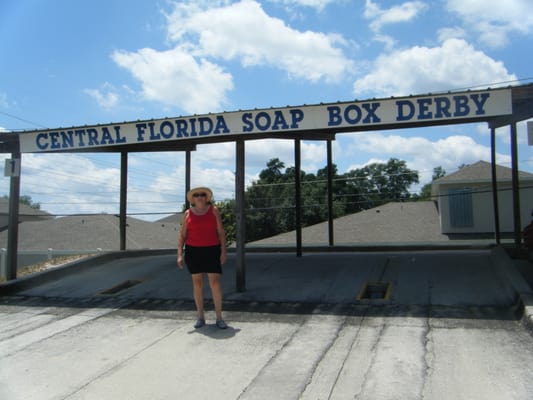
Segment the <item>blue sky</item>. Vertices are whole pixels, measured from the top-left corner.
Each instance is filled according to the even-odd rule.
[[[180,116],[202,113],[368,99],[470,88],[483,88],[532,83],[533,74],[529,58],[532,48],[533,17],[530,0],[462,0],[410,1],[357,0],[175,1],[113,0],[1,0],[0,11],[0,129],[9,131],[43,129]],[[422,184],[430,182],[433,168],[441,165],[450,174],[460,165],[490,159],[490,138],[487,124],[467,124],[448,127],[338,134],[333,147],[333,156],[340,173],[374,162],[384,162],[393,157],[407,161],[408,167],[419,171]],[[117,213],[119,208],[120,157],[116,154],[23,154],[22,163],[21,194],[28,195],[46,211],[56,214],[100,212]],[[129,156],[128,212],[152,220],[181,209],[184,196],[184,153],[136,153]],[[212,186],[217,200],[234,198],[235,149],[233,143],[200,146],[192,155],[192,184]],[[288,166],[293,165],[293,141],[265,140],[246,143],[246,176],[249,184],[272,157],[278,157]],[[326,165],[326,146],[323,142],[304,141],[302,145],[302,168],[311,174]],[[533,157],[527,144],[526,123],[518,124],[520,170],[533,172]],[[509,167],[509,129],[497,130],[497,162]],[[9,194],[9,178],[1,179],[0,195]]]

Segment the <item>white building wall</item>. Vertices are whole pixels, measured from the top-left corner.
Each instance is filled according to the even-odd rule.
[[[456,233],[487,233],[495,231],[494,212],[492,193],[491,186],[483,185],[472,186],[462,184],[460,185],[441,185],[438,200],[440,221],[441,223],[441,232],[445,234]],[[470,188],[473,190],[472,198],[473,208],[473,226],[469,227],[455,227],[451,226],[451,222],[448,196],[451,189],[463,189]],[[498,198],[500,225],[500,232],[504,233],[509,232],[514,232],[514,220],[512,192],[510,184],[498,184]],[[531,212],[533,208],[533,186],[533,181],[522,184],[520,191],[521,225],[522,230],[531,220]]]

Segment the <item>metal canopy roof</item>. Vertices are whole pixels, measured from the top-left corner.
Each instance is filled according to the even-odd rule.
[[[95,153],[112,152],[121,153],[121,179],[120,224],[121,250],[125,250],[126,232],[127,155],[131,152],[186,151],[186,190],[190,184],[190,151],[200,144],[226,142],[236,142],[236,221],[237,226],[236,267],[237,291],[245,291],[244,227],[244,142],[248,140],[279,138],[295,140],[295,200],[297,233],[296,238],[297,256],[301,255],[302,248],[300,214],[301,210],[300,193],[300,140],[327,140],[328,164],[328,204],[330,245],[333,246],[333,202],[331,186],[332,174],[331,142],[337,133],[399,129],[480,122],[487,122],[491,128],[493,181],[495,187],[495,151],[494,146],[495,128],[511,125],[511,137],[513,200],[516,248],[520,246],[521,239],[519,210],[517,144],[516,123],[533,117],[533,84],[479,91],[454,92],[384,99],[372,99],[365,102],[343,102],[321,105],[258,110],[198,116],[199,124],[203,120],[216,125],[215,134],[194,128],[181,130],[179,123],[193,124],[197,116],[174,119],[139,121],[122,124],[103,125],[16,132],[0,132],[0,153],[11,153],[15,159],[20,157],[21,151],[45,153],[60,152]],[[7,258],[7,280],[16,278],[20,176],[12,175],[10,187],[9,230]],[[496,190],[493,189],[497,240],[499,244],[499,222]],[[469,111],[461,112],[470,107],[461,103],[461,99],[472,102]],[[304,110],[308,112],[309,119],[304,118]],[[417,106],[417,118],[412,118]],[[254,127],[251,120],[255,112]],[[241,115],[241,127],[237,126]],[[404,104],[409,111],[404,112]],[[381,108],[385,110],[382,117]]]

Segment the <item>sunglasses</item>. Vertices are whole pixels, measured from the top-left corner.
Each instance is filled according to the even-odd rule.
[[[194,193],[193,196],[194,198],[203,197],[207,197],[207,194],[203,192],[201,193]]]

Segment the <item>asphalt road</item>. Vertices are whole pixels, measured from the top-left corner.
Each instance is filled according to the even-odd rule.
[[[225,270],[224,283],[226,289],[225,316],[230,328],[221,331],[214,326],[212,306],[208,304],[208,325],[198,330],[193,329],[195,314],[187,275],[175,269],[173,256],[164,256],[117,260],[95,269],[31,287],[0,298],[0,399],[111,399],[431,399],[532,399],[533,391],[533,337],[521,319],[522,311],[489,251],[448,253],[310,255],[297,260],[282,254],[251,257],[247,293],[234,293],[231,261]],[[394,283],[393,293],[389,301],[353,301],[362,281],[376,277]],[[145,277],[142,283],[116,295],[95,295],[100,289],[131,276]]]

